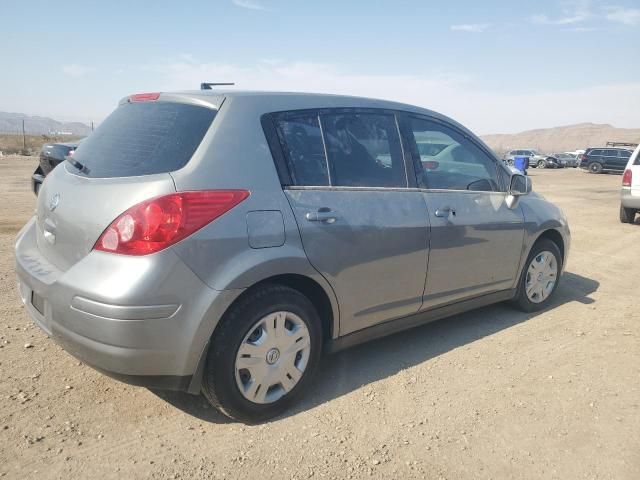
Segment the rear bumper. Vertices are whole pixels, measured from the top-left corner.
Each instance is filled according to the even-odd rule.
[[[640,189],[623,188],[621,192],[621,203],[623,207],[627,208],[640,209]]]
[[[187,390],[212,332],[219,319],[241,290],[216,291],[204,284],[179,258],[171,249],[141,257],[130,257],[93,251],[66,271],[59,270],[41,255],[36,244],[36,225],[33,218],[19,234],[16,244],[16,270],[21,298],[34,322],[70,353],[92,367],[127,383],[152,387]]]

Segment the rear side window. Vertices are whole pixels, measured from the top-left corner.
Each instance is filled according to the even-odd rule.
[[[625,159],[629,159],[632,153],[633,152],[627,151],[620,151],[619,153],[620,157]]]
[[[330,167],[331,184],[337,186],[376,187],[407,187],[407,180],[398,131],[394,116],[389,114],[348,113],[346,114],[331,114],[322,116],[325,143]]]
[[[287,112],[275,115],[275,123],[278,136],[283,149],[293,185],[300,186],[396,187],[407,187],[407,178],[398,129],[394,114],[376,113],[345,112],[335,113],[324,111],[320,112]]]
[[[186,165],[197,148],[215,117],[216,111],[205,107],[171,102],[131,102],[120,106],[79,146],[74,155],[74,159],[83,164],[87,168],[80,174],[97,178],[122,177],[147,175],[174,171]]]
[[[597,150],[593,150],[587,154],[590,156],[602,156],[603,154],[603,150],[595,149]]]

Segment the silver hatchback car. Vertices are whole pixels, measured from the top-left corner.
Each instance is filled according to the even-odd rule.
[[[481,306],[508,300],[528,312],[547,307],[557,287],[570,247],[570,231],[562,211],[532,191],[529,178],[510,171],[480,139],[455,121],[429,110],[388,101],[318,94],[195,91],[191,92],[136,94],[123,99],[117,109],[80,145],[74,156],[46,177],[38,197],[36,214],[20,232],[15,246],[16,266],[22,299],[34,321],[69,352],[104,373],[132,384],[200,393],[231,418],[258,423],[281,413],[308,387],[323,351],[332,351]]]

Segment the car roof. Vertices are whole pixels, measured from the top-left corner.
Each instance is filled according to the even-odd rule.
[[[444,115],[426,108],[404,103],[388,100],[347,95],[321,93],[301,92],[273,91],[215,90],[187,90],[185,91],[161,92],[159,99],[164,100],[186,101],[191,103],[202,104],[217,108],[226,100],[239,100],[245,103],[251,103],[270,112],[304,109],[339,108],[373,108],[405,111],[432,116],[452,123],[465,130],[468,130],[456,121]],[[125,103],[129,97],[124,97],[119,103]]]
[[[395,101],[356,96],[320,93],[272,91],[215,90],[194,90],[167,92],[161,92],[157,100],[182,102],[219,109],[223,103],[237,103],[242,104],[244,112],[260,116],[267,113],[311,109],[317,110],[328,108],[371,108],[401,111],[429,116],[456,126],[458,129],[476,139],[478,143],[484,144],[488,151],[492,151],[482,140],[467,128],[452,118],[429,109]],[[120,104],[125,103],[129,100],[128,96],[120,100]]]
[[[608,147],[604,146],[606,147],[591,147],[587,149],[587,153],[588,152],[595,150],[615,150],[628,151],[632,152],[635,150],[631,149],[622,147]]]

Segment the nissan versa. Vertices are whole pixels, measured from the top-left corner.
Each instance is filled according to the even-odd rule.
[[[317,94],[199,91],[139,94],[124,98],[116,110],[79,146],[74,155],[46,177],[37,200],[36,214],[20,232],[14,247],[21,297],[34,321],[69,352],[100,371],[131,384],[200,393],[226,415],[245,422],[260,422],[281,413],[308,388],[322,354],[494,302],[509,301],[528,313],[547,307],[557,288],[570,246],[569,227],[562,211],[532,191],[529,178],[510,171],[480,139],[455,121],[429,110],[388,101]]]

